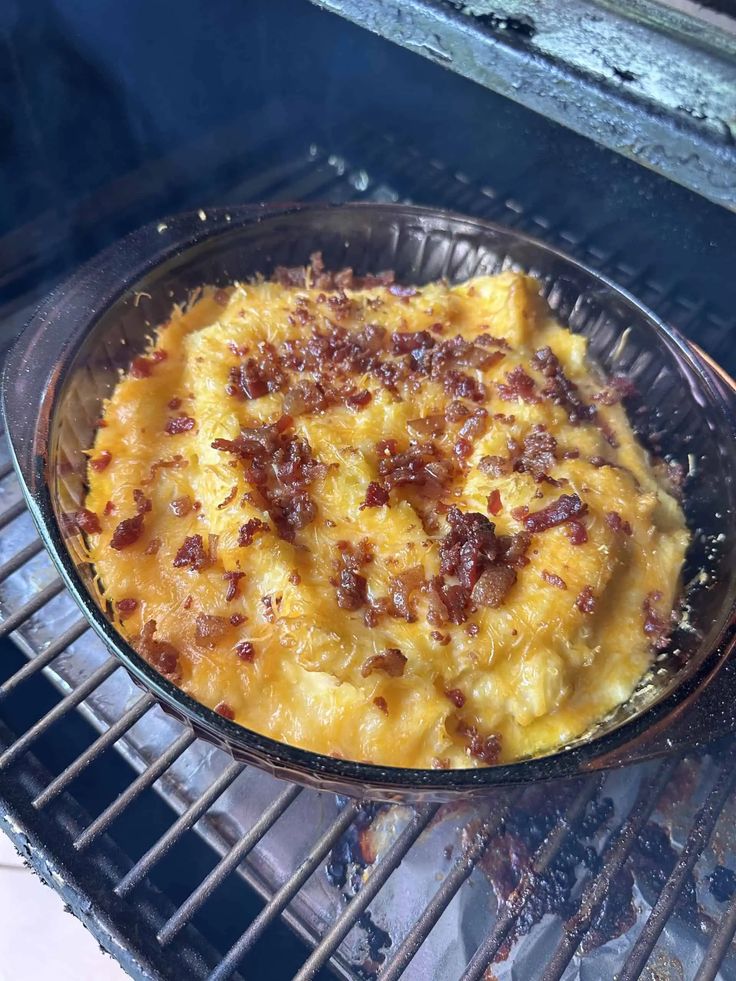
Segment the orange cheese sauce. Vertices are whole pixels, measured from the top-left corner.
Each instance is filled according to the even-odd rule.
[[[688,536],[681,508],[632,432],[622,407],[613,398],[593,399],[605,386],[586,362],[586,341],[555,323],[531,278],[508,272],[454,286],[433,284],[401,296],[384,286],[339,291],[262,282],[205,292],[188,310],[176,310],[106,403],[89,464],[87,508],[98,516],[101,532],[89,536],[92,560],[122,634],[193,697],[249,728],[287,743],[339,757],[405,767],[474,767],[549,752],[579,736],[629,696],[652,662],[652,641],[662,636],[676,597]],[[426,583],[448,590],[460,580],[445,567],[451,506],[473,519],[486,536],[528,535],[519,561],[481,558],[492,593],[469,587],[455,621],[431,605]],[[345,371],[336,353],[315,370],[294,368],[284,343],[341,330],[351,337],[371,325],[378,364],[402,365],[397,377],[372,368]],[[298,445],[311,462],[306,511],[274,497],[274,444],[288,455]],[[394,483],[386,461],[415,444],[427,447],[433,465],[413,483]],[[283,426],[259,464],[271,487],[264,498],[254,480],[252,446],[237,442],[241,433],[274,423]],[[535,352],[550,348],[584,408],[582,420],[555,394]],[[579,501],[579,517],[529,532],[528,515],[557,507],[562,496]],[[427,367],[441,345],[458,336],[471,344],[467,351],[432,371]],[[319,377],[326,396],[311,408],[290,392]],[[533,430],[552,436],[552,458],[522,452]],[[399,353],[393,335],[427,332],[418,355]],[[116,529],[133,518],[135,540],[115,549]],[[402,575],[410,586],[403,615],[394,600]],[[365,507],[370,485],[378,485],[388,502]],[[512,372],[518,367],[532,383],[521,394]],[[463,438],[459,429],[479,409],[478,424]],[[264,379],[275,366],[281,373],[266,392]],[[242,372],[249,357],[264,369]]]

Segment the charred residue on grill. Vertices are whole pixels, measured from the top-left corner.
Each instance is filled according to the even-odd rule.
[[[377,802],[363,802],[360,807],[353,822],[338,840],[330,852],[326,865],[326,875],[331,885],[340,888],[346,887],[353,894],[359,890],[362,871],[376,860],[376,852],[370,830],[377,815],[388,808],[388,805]],[[344,798],[338,798],[339,807],[344,807],[346,802]]]
[[[391,946],[392,941],[388,932],[375,923],[369,911],[365,911],[357,920],[357,924],[364,932],[367,945],[367,955],[362,963],[354,966],[359,977],[372,981],[378,975],[385,960],[385,950]]]
[[[361,890],[363,871],[376,861],[377,849],[373,834],[375,821],[378,816],[389,809],[390,805],[378,802],[364,802],[360,806],[353,822],[331,850],[325,866],[326,876],[330,884],[342,890],[346,902]],[[353,966],[360,977],[371,979],[376,977],[385,959],[385,951],[392,943],[390,935],[373,921],[370,911],[365,911],[356,922],[364,933],[367,950],[365,961]],[[348,800],[338,797],[338,805],[343,808]]]
[[[717,902],[722,903],[730,901],[736,893],[736,872],[725,866],[720,864],[716,866],[707,879],[710,892]]]
[[[577,828],[565,837],[559,852],[544,874],[537,875],[531,866],[534,854],[563,816],[568,805],[581,786],[579,780],[561,786],[552,794],[549,788],[534,788],[524,794],[518,805],[512,807],[506,820],[492,840],[480,866],[488,876],[499,903],[508,899],[525,876],[531,877],[533,885],[528,898],[495,957],[494,962],[505,960],[518,939],[527,934],[548,912],[566,918],[572,911],[572,894],[579,877],[581,865],[595,874],[601,864],[592,840],[605,828],[613,813],[613,801],[607,797],[595,798],[589,805]]]

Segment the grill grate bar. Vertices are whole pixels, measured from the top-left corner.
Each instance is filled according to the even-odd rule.
[[[4,479],[7,476],[13,471],[13,464],[10,462],[5,462],[0,468],[0,480]],[[4,431],[0,435],[0,439],[5,435]]]
[[[331,849],[357,816],[360,808],[359,802],[350,801],[320,838],[315,842],[307,856],[293,874],[277,891],[241,936],[230,949],[220,963],[209,976],[207,981],[225,981],[232,976],[242,958],[253,945],[273,920],[279,915],[314,872]]]
[[[64,590],[64,583],[60,578],[56,578],[41,590],[30,600],[19,608],[0,623],[0,639],[11,633],[36,613],[45,605]]]
[[[397,981],[416,954],[460,888],[470,875],[490,844],[491,838],[506,817],[511,806],[521,796],[521,791],[515,791],[509,795],[496,812],[485,820],[478,831],[472,836],[472,840],[448,873],[437,891],[404,939],[392,958],[386,963],[380,975],[381,981]]]
[[[249,852],[274,825],[278,819],[299,795],[302,791],[301,786],[289,785],[272,803],[244,837],[239,840],[204,879],[177,911],[164,925],[156,936],[162,947],[170,942],[225,879],[241,862]]]
[[[65,697],[37,722],[12,744],[8,748],[0,757],[0,771],[6,768],[16,760],[18,756],[25,752],[34,741],[42,735],[57,721],[83,701],[113,673],[120,665],[116,659],[110,657],[84,682]]]
[[[419,836],[440,808],[435,805],[426,805],[415,809],[411,819],[408,824],[373,868],[368,878],[362,885],[359,892],[353,897],[333,925],[324,935],[318,945],[295,976],[293,981],[308,981],[323,967],[349,932],[391,875],[399,866]]]
[[[515,920],[520,914],[539,885],[539,881],[559,853],[567,836],[572,833],[585,811],[587,806],[600,790],[602,778],[598,776],[586,781],[548,836],[535,853],[529,867],[507,901],[499,908],[493,930],[477,949],[462,976],[461,981],[478,981],[503,943]]]
[[[14,555],[0,567],[0,582],[2,582],[43,550],[43,544],[39,538],[30,543]]]
[[[77,851],[83,851],[143,792],[149,787],[189,748],[196,738],[192,730],[184,730],[160,757],[148,767],[75,839],[74,846]]]
[[[231,785],[244,769],[244,764],[233,762],[227,768],[193,804],[183,812],[167,831],[136,863],[115,888],[115,893],[122,898],[129,893],[150,871],[183,834],[192,827],[221,794]]]
[[[0,515],[0,531],[26,511],[26,505],[24,500],[20,499],[13,504]]]
[[[611,882],[621,869],[633,846],[640,831],[654,808],[659,797],[680,762],[676,759],[668,759],[659,765],[653,777],[641,789],[635,804],[614,840],[605,851],[601,870],[597,876],[590,880],[582,895],[577,912],[566,922],[563,936],[550,960],[541,981],[559,981],[573,956],[581,939],[610,888]]]
[[[69,628],[56,640],[50,643],[46,649],[25,664],[0,686],[0,700],[8,695],[19,685],[45,667],[90,628],[85,620],[80,619]]]
[[[46,806],[62,791],[90,764],[132,727],[156,703],[153,694],[147,693],[137,700],[106,732],[101,735],[40,793],[33,801],[33,806],[38,810]]]
[[[722,770],[698,814],[678,860],[618,976],[619,981],[634,981],[639,977],[654,947],[682,892],[688,875],[694,867],[698,858],[708,842],[726,801],[736,781],[736,771],[729,767]]]
[[[733,897],[727,910],[720,921],[712,936],[706,953],[693,981],[716,981],[721,965],[727,954],[736,931],[736,896]]]

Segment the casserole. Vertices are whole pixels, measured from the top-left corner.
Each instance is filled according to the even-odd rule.
[[[722,667],[735,596],[733,515],[735,479],[733,397],[715,373],[677,336],[622,291],[572,260],[522,235],[477,220],[404,206],[359,205],[335,207],[319,205],[263,209],[247,207],[181,216],[140,230],[103,254],[52,296],[17,343],[6,368],[5,411],[16,462],[32,513],[62,575],[94,627],[132,673],[168,707],[243,760],[267,767],[274,773],[337,790],[393,799],[443,798],[485,791],[492,785],[568,775],[616,762],[635,750],[639,756],[661,751],[650,738],[676,719]],[[85,450],[91,446],[102,403],[134,356],[144,351],[154,326],[166,319],[173,302],[182,302],[204,282],[220,286],[261,273],[268,275],[275,266],[301,264],[320,249],[329,268],[353,267],[359,273],[392,267],[399,282],[422,284],[446,276],[453,282],[514,267],[538,276],[557,319],[587,336],[592,356],[607,372],[624,371],[646,397],[628,408],[645,444],[689,466],[684,505],[694,538],[685,572],[686,614],[670,644],[628,702],[570,746],[546,756],[478,770],[409,770],[340,760],[287,746],[242,728],[197,703],[156,673],[119,635],[103,613],[88,560],[79,543],[61,538],[58,517],[80,506],[84,496]]]

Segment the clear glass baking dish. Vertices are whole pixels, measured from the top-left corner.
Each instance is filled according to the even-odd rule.
[[[108,249],[55,291],[37,312],[9,355],[4,374],[3,407],[17,471],[39,532],[68,587],[90,623],[139,684],[200,735],[227,748],[234,757],[290,779],[342,793],[394,800],[446,799],[485,793],[495,786],[568,776],[661,752],[736,728],[736,673],[728,659],[733,636],[736,584],[736,400],[729,382],[680,336],[613,283],[554,249],[517,232],[476,219],[411,206],[368,204],[324,205],[245,206],[182,215],[144,227]],[[304,264],[314,250],[321,250],[328,268],[352,267],[358,274],[392,268],[399,282],[420,285],[442,277],[457,281],[511,267],[531,272],[542,281],[547,298],[560,321],[588,337],[591,356],[606,372],[625,372],[641,394],[626,401],[628,412],[644,442],[688,470],[684,504],[693,538],[685,572],[685,615],[668,648],[628,702],[570,746],[549,755],[481,769],[442,771],[382,767],[323,756],[274,741],[225,719],[188,697],[156,672],[118,633],[98,593],[81,537],[62,537],[60,516],[81,506],[85,492],[86,451],[92,444],[102,402],[176,302],[185,302],[196,287],[269,274],[276,265]]]

